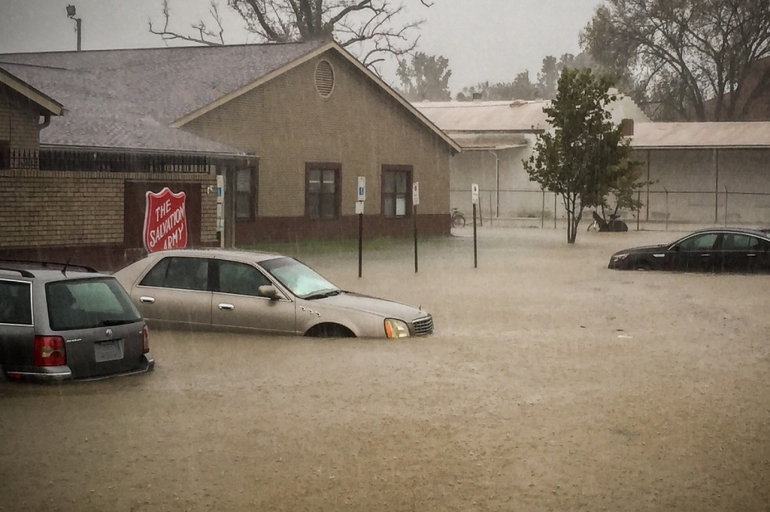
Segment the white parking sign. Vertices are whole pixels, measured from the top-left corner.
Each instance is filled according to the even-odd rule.
[[[417,182],[413,183],[412,191],[413,193],[412,202],[413,206],[415,206],[419,205],[419,184],[420,183]]]
[[[366,196],[365,189],[366,182],[366,178],[362,176],[359,176],[358,179],[357,197],[357,201],[365,201]]]
[[[479,203],[479,189],[478,184],[473,183],[475,184],[472,184],[472,204],[474,204],[478,205]]]

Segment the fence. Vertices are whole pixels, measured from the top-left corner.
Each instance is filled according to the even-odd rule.
[[[135,153],[112,151],[71,150],[53,149],[30,150],[5,148],[0,151],[0,169],[31,169],[49,171],[148,172],[165,172],[208,173],[213,162],[211,158],[192,155]]]
[[[668,229],[678,225],[733,225],[770,226],[770,192],[755,192],[732,191],[725,187],[718,192],[678,191],[655,191],[639,190],[635,196],[644,204],[639,211],[621,211],[621,218],[628,224],[630,229]],[[566,218],[566,212],[560,195],[537,190],[502,189],[498,190],[480,190],[478,214],[482,220],[490,220],[492,224],[511,223],[530,226],[549,227],[558,227],[558,221]],[[472,210],[470,190],[454,190],[450,190],[450,204],[466,213]]]

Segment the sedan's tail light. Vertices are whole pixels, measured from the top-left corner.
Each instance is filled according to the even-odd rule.
[[[35,366],[57,366],[66,365],[66,359],[65,342],[62,337],[54,336],[35,336],[34,341],[34,355],[33,360]]]
[[[145,353],[149,353],[149,332],[148,327],[144,324],[142,331],[142,352]]]

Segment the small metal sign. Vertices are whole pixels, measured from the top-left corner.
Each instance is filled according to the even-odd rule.
[[[474,204],[478,205],[479,203],[479,189],[478,184],[473,183],[471,188],[472,196],[472,204]]]
[[[360,175],[358,178],[357,201],[365,201],[366,197],[366,178]]]
[[[412,188],[412,202],[413,206],[415,206],[419,205],[419,182],[414,182]]]
[[[364,214],[364,201],[357,201],[355,207],[355,214]]]

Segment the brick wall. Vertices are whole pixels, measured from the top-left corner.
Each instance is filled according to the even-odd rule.
[[[106,173],[27,171],[16,170],[0,171],[0,248],[29,247],[74,246],[80,239],[80,244],[87,245],[93,244],[122,245],[124,225],[124,184],[125,180],[200,182],[202,189],[201,222],[201,242],[205,244],[216,242],[216,193],[205,193],[210,185],[216,191],[216,178],[213,171],[209,174],[190,174]]]

